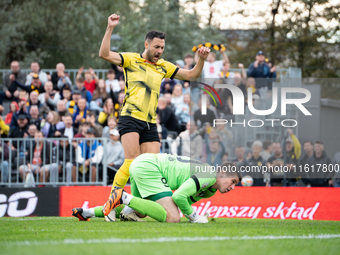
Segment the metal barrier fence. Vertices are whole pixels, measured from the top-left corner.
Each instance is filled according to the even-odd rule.
[[[78,69],[65,69],[65,73],[68,75],[72,82],[72,84],[75,84],[76,78],[78,71]],[[94,71],[100,80],[101,79],[106,79],[106,75],[108,71],[108,69],[94,69]],[[6,73],[10,72],[10,70],[8,69],[0,69],[0,84],[2,84]],[[53,72],[57,72],[56,71],[55,69],[41,69],[48,74],[52,75]],[[26,74],[26,75],[30,73],[32,71],[29,69],[22,69],[20,70]],[[84,73],[87,69],[84,69],[83,72]]]
[[[78,69],[65,69],[65,74],[66,72],[74,85],[78,71]],[[107,76],[108,69],[94,69],[94,71],[100,80],[101,79],[106,79],[106,74]],[[289,77],[289,69],[278,69],[277,71],[276,69],[277,77],[280,78],[285,78]],[[2,84],[6,73],[10,72],[10,69],[0,69],[0,84]],[[48,74],[53,75],[51,74],[57,70],[54,69],[43,69],[41,70],[45,72]],[[29,69],[21,69],[26,75],[30,73],[32,71]],[[231,72],[241,72],[241,69],[230,69]],[[249,70],[245,68],[246,72]],[[88,69],[84,69],[84,73],[86,70]]]
[[[33,138],[11,139],[1,138],[0,143],[0,186],[11,187],[19,187],[37,185],[55,186],[66,185],[95,185],[106,186],[108,183],[108,171],[117,171],[117,169],[107,165],[107,147],[110,142],[109,138],[74,138],[70,139],[54,138],[45,138],[40,141],[43,145],[41,152],[35,151],[36,140]],[[87,165],[86,161],[81,161],[80,158],[84,152],[80,152],[79,148],[84,149],[88,149],[87,153],[91,154],[98,152],[97,157],[98,161],[91,162]],[[161,151],[165,153],[171,153],[171,144],[172,140],[161,140]],[[24,182],[29,171],[34,173],[34,184]],[[41,162],[37,162],[34,156],[39,152],[41,156]],[[98,142],[102,149],[97,151],[90,149],[99,146]],[[89,145],[84,147],[84,143]],[[68,147],[65,141],[68,141]]]

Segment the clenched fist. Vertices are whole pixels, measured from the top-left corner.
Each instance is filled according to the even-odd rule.
[[[120,16],[116,14],[113,14],[109,16],[108,21],[108,26],[113,28],[114,27],[118,24],[120,17]]]
[[[198,51],[198,55],[203,58],[206,59],[208,57],[210,50],[209,48],[202,46],[204,47],[199,48]]]

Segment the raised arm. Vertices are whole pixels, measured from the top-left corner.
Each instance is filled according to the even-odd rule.
[[[200,75],[202,71],[204,64],[205,60],[208,56],[210,51],[210,49],[205,47],[202,47],[197,50],[197,53],[199,57],[197,62],[195,66],[190,70],[180,68],[176,74],[174,78],[176,79],[183,80],[189,80],[193,78],[198,78]]]
[[[229,59],[225,52],[226,51],[220,50],[221,53],[223,57],[223,61],[229,63],[230,63]]]
[[[104,36],[102,42],[99,52],[99,57],[100,57],[116,65],[121,65],[122,63],[121,58],[119,54],[110,50],[110,45],[111,35],[114,28],[118,23],[120,18],[120,16],[116,14],[112,14],[108,19],[108,25]]]

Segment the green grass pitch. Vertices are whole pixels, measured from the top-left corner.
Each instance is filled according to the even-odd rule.
[[[32,254],[36,255],[45,254],[51,255],[56,254],[118,254],[122,255],[133,254],[161,254],[239,254],[328,254],[340,254],[340,222],[322,221],[313,221],[242,219],[216,219],[210,220],[209,224],[189,224],[184,218],[180,224],[159,223],[149,219],[144,222],[105,222],[101,219],[93,219],[89,222],[80,222],[74,218],[50,217],[22,217],[20,218],[0,218],[0,254]]]

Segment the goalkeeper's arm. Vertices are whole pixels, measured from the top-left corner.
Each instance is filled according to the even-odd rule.
[[[195,210],[190,205],[198,201],[204,197],[196,197],[194,196],[200,188],[200,185],[198,181],[195,182],[193,178],[189,178],[187,181],[182,184],[178,190],[174,193],[172,197],[174,201],[179,208],[183,213],[191,222],[196,223],[206,223],[208,222],[207,215],[203,216],[198,215]],[[208,193],[212,195],[215,193]],[[210,197],[208,196],[203,196],[206,197]]]

